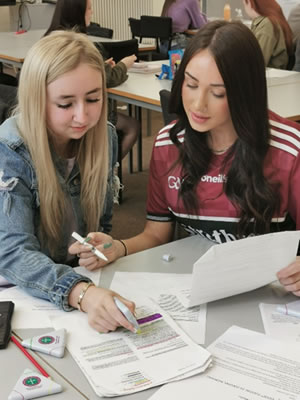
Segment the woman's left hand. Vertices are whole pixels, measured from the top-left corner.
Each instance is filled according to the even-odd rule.
[[[291,292],[295,295],[300,297],[300,256],[297,256],[294,262],[293,262],[286,267],[280,270],[277,274],[277,276],[280,282],[285,288],[287,291]]]
[[[106,234],[98,232],[92,232],[87,235],[90,239],[88,243],[92,244],[95,247],[100,251],[107,257],[108,261],[99,258],[93,254],[88,246],[81,244],[77,241],[69,247],[69,253],[78,256],[79,260],[79,265],[84,267],[91,271],[101,268],[112,262],[125,254],[121,253],[124,251],[123,245],[118,241],[113,239],[112,237]]]

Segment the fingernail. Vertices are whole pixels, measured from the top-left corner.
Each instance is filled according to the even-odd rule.
[[[103,246],[104,249],[110,248],[112,245],[111,241],[110,243],[105,243]]]

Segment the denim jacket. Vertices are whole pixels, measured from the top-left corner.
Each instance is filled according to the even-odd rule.
[[[34,296],[48,300],[67,311],[72,309],[68,303],[68,296],[74,285],[82,281],[90,280],[78,274],[67,263],[68,246],[70,238],[66,235],[61,238],[58,253],[54,260],[50,256],[49,250],[40,243],[38,230],[40,218],[39,199],[35,170],[28,150],[19,134],[16,116],[5,121],[0,127],[0,274],[12,283],[19,286]],[[76,163],[66,181],[60,174],[62,161],[54,156],[54,162],[63,191],[69,196],[79,233],[83,236],[87,234],[80,202],[80,177],[78,165]],[[110,153],[108,187],[104,210],[99,223],[99,231],[109,232],[111,228],[114,186],[114,168],[117,162],[117,136],[114,126],[108,123],[109,149]]]

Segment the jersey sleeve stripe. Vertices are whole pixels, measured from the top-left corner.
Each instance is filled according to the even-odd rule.
[[[274,147],[278,148],[287,152],[297,157],[299,152],[291,147],[282,143],[272,140],[270,140],[270,145],[272,145]]]
[[[293,144],[296,148],[300,149],[300,141],[295,138],[284,133],[282,133],[278,131],[271,129],[271,134],[274,136],[289,142]]]

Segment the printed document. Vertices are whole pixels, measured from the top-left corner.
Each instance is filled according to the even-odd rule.
[[[192,282],[192,286],[190,298],[186,300],[185,306],[194,306],[252,290],[256,289],[277,280],[276,273],[281,269],[294,261],[296,256],[300,238],[300,231],[288,231],[286,232],[272,233],[264,235],[252,237],[212,246],[194,265]]]
[[[136,334],[122,328],[106,334],[99,334],[88,325],[87,315],[76,311],[66,314],[62,317],[53,317],[52,321],[55,329],[67,328],[68,334],[67,347],[90,383],[97,395],[102,396],[113,396],[129,394],[140,391],[171,381],[185,378],[203,372],[211,363],[210,352],[195,344],[161,308],[150,299],[137,297],[132,294],[133,301],[137,304],[135,314],[140,327],[140,333]]]
[[[191,400],[207,399],[238,400],[298,400],[300,395],[300,348],[293,343],[282,342],[266,335],[242,328],[233,326],[208,347],[213,356],[213,366],[206,373],[178,382],[165,385],[152,396],[150,400],[181,400],[187,398]]]
[[[110,288],[125,297],[130,298],[130,293],[138,291],[154,300],[165,311],[174,319],[177,323],[197,344],[205,344],[206,318],[206,304],[189,308],[184,307],[180,300],[182,293],[186,291],[190,292],[192,274],[160,273],[136,272],[115,272]]]
[[[259,305],[263,323],[266,334],[274,338],[281,340],[292,342],[300,342],[300,317],[297,317],[290,315],[283,314],[282,312],[278,311],[278,304],[266,304],[262,303]]]

